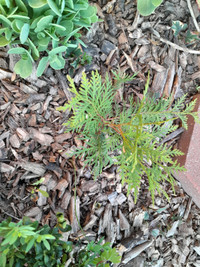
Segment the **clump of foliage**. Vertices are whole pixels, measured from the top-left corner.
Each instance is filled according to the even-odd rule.
[[[200,41],[199,34],[200,33],[191,31],[188,29],[186,32],[186,30],[188,27],[189,26],[185,23],[180,22],[182,21],[174,21],[173,20],[171,29],[173,30],[174,34],[175,37],[179,37],[183,39],[184,40],[186,44],[190,44],[196,41]]]
[[[62,235],[61,235],[60,231],[70,231],[71,227],[64,222],[63,217],[59,214],[57,227],[51,228],[46,225],[41,227],[37,221],[31,222],[29,218],[25,217],[19,223],[14,223],[9,219],[0,223],[0,237],[2,241],[0,245],[0,266],[3,267],[9,266],[24,267],[22,266],[39,267],[51,266],[54,267],[64,267],[66,262],[70,258],[69,254],[76,244],[70,241],[64,242],[66,241],[61,240]],[[85,249],[77,252],[74,256],[73,262],[70,266],[78,267],[99,266],[101,267],[110,265],[106,262],[119,263],[120,261],[120,257],[116,251],[110,247],[109,243],[101,244],[101,240],[97,244],[90,242]]]
[[[89,64],[91,64],[92,60],[92,57],[85,52],[83,52],[79,47],[77,48],[69,48],[66,54],[66,56],[68,59],[69,68],[68,66],[68,72],[70,76],[73,76],[75,71],[78,67],[83,66]]]
[[[93,166],[95,177],[98,177],[104,167],[113,164],[119,165],[122,182],[128,184],[128,194],[133,188],[136,202],[142,177],[147,177],[152,198],[154,199],[156,189],[160,195],[161,192],[168,198],[167,194],[160,185],[167,180],[174,187],[174,180],[172,175],[174,171],[183,171],[185,167],[179,166],[178,162],[171,159],[182,154],[180,150],[170,148],[165,144],[159,145],[160,138],[175,130],[177,126],[173,126],[173,119],[178,118],[181,120],[184,127],[187,128],[187,115],[191,115],[198,121],[198,114],[192,112],[196,101],[187,104],[184,110],[182,110],[186,97],[187,96],[183,96],[172,105],[172,99],[156,99],[148,95],[148,89],[149,77],[143,95],[143,100],[136,102],[131,99],[129,103],[125,103],[121,108],[117,105],[113,103],[116,90],[121,84],[134,78],[133,77],[123,76],[115,73],[115,88],[113,88],[111,80],[107,77],[103,83],[101,77],[97,72],[93,72],[90,81],[83,73],[82,82],[78,91],[72,79],[68,77],[74,97],[58,110],[73,110],[73,114],[69,120],[65,124],[68,131],[76,132],[80,134],[80,139],[84,142],[84,146],[80,148],[73,154],[85,156],[85,163]]]
[[[161,5],[161,4],[163,0],[137,0],[137,8],[140,14],[144,16],[147,16],[153,13],[156,8],[160,5]]]
[[[0,40],[0,47],[8,45],[12,47],[8,53],[11,54],[18,54],[22,57],[16,64],[14,70],[24,78],[28,77],[32,72],[32,63],[37,60],[40,60],[37,72],[38,76],[42,75],[48,63],[49,65],[56,70],[64,68],[65,62],[63,54],[70,47],[76,48],[79,43],[84,43],[80,40],[81,34],[79,33],[82,28],[88,29],[92,23],[96,22],[98,19],[96,15],[96,7],[89,5],[88,0],[55,0],[4,0],[0,2],[0,31],[1,35]],[[42,57],[40,52],[46,51],[46,56]]]

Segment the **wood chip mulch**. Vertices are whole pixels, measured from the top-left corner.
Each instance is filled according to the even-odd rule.
[[[103,236],[116,247],[123,256],[121,266],[131,266],[138,267],[146,266],[163,267],[200,266],[200,210],[186,194],[177,182],[175,195],[167,183],[163,187],[170,196],[170,203],[162,197],[157,196],[153,207],[146,183],[143,179],[138,202],[134,204],[133,194],[126,195],[126,185],[122,186],[116,165],[105,169],[98,180],[93,180],[92,171],[89,166],[84,168],[84,159],[69,158],[67,153],[73,151],[81,145],[75,134],[65,133],[65,128],[62,124],[67,120],[69,114],[60,112],[55,109],[63,104],[72,96],[67,88],[66,74],[71,62],[66,59],[66,68],[61,72],[55,72],[49,67],[41,78],[36,79],[35,74],[25,80],[19,78],[13,73],[14,57],[9,57],[3,48],[0,53],[0,221],[10,216],[15,220],[28,216],[50,226],[54,226],[56,222],[56,212],[63,212],[72,227],[71,238],[79,238],[83,240],[96,240]],[[172,20],[179,20],[192,25],[189,12],[186,7],[186,0],[178,1],[165,1],[159,9],[152,15],[148,17],[140,17],[136,12],[136,6],[134,1],[115,1],[107,2],[103,0],[95,4],[98,9],[98,15],[104,21],[95,24],[89,32],[82,39],[88,44],[84,51],[93,57],[92,63],[74,70],[74,79],[78,86],[83,71],[88,72],[97,69],[104,76],[107,71],[118,68],[131,74],[138,72],[137,78],[119,91],[119,102],[131,95],[140,96],[144,87],[148,71],[150,71],[151,79],[150,91],[158,96],[164,95],[178,97],[187,91],[191,94],[196,93],[196,87],[199,81],[200,65],[200,56],[179,51],[155,37],[159,35],[172,42],[178,42],[174,38],[170,28]],[[33,183],[43,177],[46,179],[36,188],[48,192],[49,197],[45,197],[34,189]],[[164,140],[170,144],[175,144],[182,130],[177,131]],[[77,214],[86,236],[82,235],[76,216]],[[198,50],[198,46],[195,42],[192,48]],[[75,182],[77,186],[77,195],[75,200]],[[178,44],[185,47],[179,39]],[[197,4],[193,3],[194,11]],[[74,165],[76,172],[74,176]]]

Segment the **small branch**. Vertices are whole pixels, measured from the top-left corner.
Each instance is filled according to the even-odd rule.
[[[162,42],[171,46],[175,49],[182,51],[186,53],[195,54],[200,55],[200,51],[190,49],[186,48],[184,48],[167,40],[161,37],[159,37],[154,34],[154,36]]]
[[[56,70],[55,72],[59,82],[65,94],[68,101],[70,101],[73,96],[73,94],[67,89],[69,88],[67,82],[65,78],[61,72],[60,70]]]
[[[197,31],[200,32],[200,29],[195,17],[191,4],[190,0],[187,0],[187,4],[191,15],[193,20],[193,22],[195,26]]]

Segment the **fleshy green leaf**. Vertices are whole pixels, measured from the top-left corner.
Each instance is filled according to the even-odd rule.
[[[28,56],[27,59],[21,59],[15,64],[14,71],[15,71],[17,75],[18,73],[22,78],[26,78],[31,75],[32,71],[32,62],[30,58]]]
[[[49,56],[53,56],[59,53],[65,52],[67,48],[66,46],[59,46],[61,47],[57,47],[53,49],[49,52]]]
[[[151,14],[162,2],[161,0],[138,0],[137,3],[137,8],[140,14],[144,16],[147,16]]]
[[[8,54],[22,54],[26,53],[26,49],[25,49],[21,47],[17,47],[15,48],[11,48],[8,52]]]
[[[0,14],[0,21],[1,21],[5,23],[10,26],[11,26],[11,24],[10,20],[7,19],[4,15]]]
[[[15,0],[16,4],[20,11],[21,10],[23,12],[28,13],[28,11],[25,5],[22,0]]]
[[[8,40],[3,36],[1,37],[0,38],[0,47],[3,47],[9,44],[11,42]]]
[[[53,12],[59,16],[63,16],[62,15],[59,9],[54,0],[47,0],[48,5],[49,5]]]
[[[61,56],[54,55],[53,57],[49,59],[50,61],[50,65],[53,69],[58,70],[63,69],[65,65],[65,61],[63,57]]]
[[[43,73],[47,65],[49,58],[48,57],[44,57],[40,60],[37,70],[37,74],[36,72],[38,78],[39,77],[43,74]]]
[[[40,8],[46,4],[48,2],[45,0],[28,0],[29,5],[33,8]]]
[[[29,24],[25,23],[22,28],[20,34],[20,40],[23,45],[27,40],[29,33]]]
[[[36,27],[35,32],[40,32],[45,29],[45,28],[49,26],[49,23],[51,23],[53,18],[53,16],[51,15],[47,15],[49,16],[45,16],[40,19],[37,24],[37,29]]]

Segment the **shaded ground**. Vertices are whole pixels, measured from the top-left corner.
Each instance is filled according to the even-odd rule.
[[[64,134],[64,127],[62,123],[66,121],[69,115],[56,111],[56,107],[64,104],[69,96],[65,75],[71,71],[78,85],[83,71],[89,72],[98,69],[103,76],[110,70],[119,68],[127,73],[138,72],[137,78],[131,83],[122,88],[119,94],[119,102],[124,98],[142,93],[147,75],[150,69],[151,81],[150,90],[158,96],[164,95],[168,96],[172,94],[176,97],[180,96],[183,92],[196,93],[196,87],[199,83],[200,65],[200,56],[175,50],[167,41],[173,42],[186,49],[182,38],[175,38],[171,29],[172,21],[179,20],[189,25],[190,30],[195,30],[186,1],[165,1],[156,13],[146,18],[137,16],[136,7],[134,1],[100,1],[94,4],[98,7],[98,12],[103,21],[94,25],[90,31],[83,39],[89,45],[83,50],[92,57],[92,63],[85,66],[78,66],[74,71],[70,66],[70,61],[66,59],[66,68],[61,72],[55,73],[50,67],[39,80],[33,76],[25,81],[12,74],[14,58],[8,58],[5,50],[0,51],[0,76],[1,80],[0,101],[0,155],[1,163],[0,204],[0,221],[10,215],[17,220],[26,215],[54,226],[56,221],[55,216],[56,211],[62,211],[73,227],[74,236],[82,235],[75,217],[74,196],[75,179],[73,166],[76,165],[77,181],[77,195],[76,203],[78,216],[88,238],[94,241],[102,236],[116,246],[117,245],[121,253],[131,250],[130,254],[124,254],[124,266],[200,266],[200,211],[177,183],[175,196],[166,183],[163,187],[171,197],[171,203],[167,202],[164,198],[157,196],[153,207],[145,180],[143,180],[138,201],[136,205],[131,193],[127,198],[126,191],[126,186],[122,187],[116,165],[104,170],[98,181],[94,181],[89,167],[84,169],[83,164],[84,159],[78,160],[68,158],[66,153],[81,145],[76,135]],[[41,193],[31,193],[33,189],[32,183],[44,176],[44,182],[39,188],[49,193],[49,198],[44,197]],[[169,137],[167,143],[175,145],[180,131]],[[189,49],[198,50],[199,44],[195,41],[188,45]],[[193,3],[194,9],[198,17],[198,11],[195,3]],[[134,256],[135,259],[128,263],[129,259]]]

